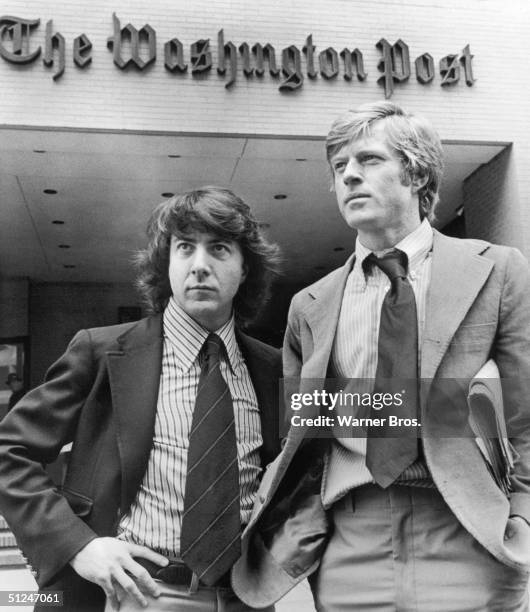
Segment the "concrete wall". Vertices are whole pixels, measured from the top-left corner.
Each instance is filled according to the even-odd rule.
[[[40,384],[47,369],[64,351],[68,343],[78,330],[88,328],[109,325],[118,323],[118,307],[138,305],[137,295],[130,285],[93,284],[49,284],[33,284],[30,293],[30,307],[29,312],[31,324],[30,328],[31,342],[31,386]]]
[[[514,152],[512,148],[508,148],[488,163],[483,165],[464,181],[463,188],[466,231],[468,236],[482,239],[499,244],[504,244],[524,249],[523,234],[521,230],[520,211],[517,205],[517,180],[514,161]]]
[[[33,0],[7,0],[2,5],[2,14],[42,20],[31,36],[31,51],[42,46],[41,58],[30,64],[17,66],[0,59],[1,99],[0,124],[168,132],[324,136],[332,118],[346,108],[384,97],[377,66],[381,54],[375,45],[382,37],[392,43],[401,38],[409,45],[413,71],[409,81],[395,85],[393,100],[432,119],[444,140],[514,143],[512,158],[517,177],[513,189],[513,205],[521,224],[524,251],[528,251],[530,231],[530,126],[527,120],[530,103],[530,82],[528,78],[527,37],[530,26],[530,4],[525,0],[447,0],[438,3],[431,0],[328,0],[324,2],[294,0],[287,5],[281,0],[253,1],[243,0],[159,0],[149,3],[142,0],[47,1]],[[308,35],[312,35],[317,54],[331,45],[336,50],[360,48],[367,76],[364,82],[344,80],[342,60],[338,77],[327,81],[320,74],[314,79],[308,79],[306,55],[302,54],[303,87],[291,93],[282,93],[277,89],[282,79],[269,76],[245,78],[239,55],[235,84],[226,89],[227,75],[217,75],[217,35],[223,29],[225,42],[273,44],[279,58],[282,48],[295,44],[301,52]],[[106,39],[113,34],[113,11],[124,26],[129,22],[138,29],[148,22],[157,33],[157,60],[144,71],[131,68],[122,72],[113,63]],[[460,54],[467,43],[471,46],[475,83],[469,88],[462,76],[458,83],[442,88],[437,63],[448,54]],[[66,41],[66,66],[62,78],[52,80],[58,64],[46,69],[42,64],[47,20],[53,20],[53,32],[60,32]],[[191,77],[190,45],[199,39],[210,39],[213,63],[212,71],[200,77]],[[183,44],[187,73],[174,75],[164,68],[163,44],[176,36]],[[91,65],[82,71],[72,60],[73,39],[84,32],[93,44]],[[413,59],[428,51],[434,59],[437,74],[432,82],[424,86],[415,79]]]
[[[42,20],[31,36],[31,50],[42,47],[41,56],[33,63],[17,66],[0,58],[0,125],[124,130],[204,134],[247,134],[313,137],[324,137],[331,120],[344,109],[385,96],[377,66],[381,54],[375,45],[382,37],[393,43],[400,38],[409,45],[413,71],[408,82],[396,84],[392,99],[409,109],[429,116],[445,141],[513,143],[511,150],[471,176],[464,187],[469,234],[516,245],[530,256],[530,123],[530,85],[526,47],[530,21],[530,4],[525,0],[447,0],[438,3],[431,0],[328,0],[324,2],[294,0],[287,5],[281,0],[263,2],[244,0],[158,0],[148,3],[143,0],[46,1],[34,0],[5,0],[1,14]],[[340,74],[336,79],[307,78],[307,57],[302,53],[303,87],[291,93],[283,93],[277,88],[284,77],[244,77],[240,55],[235,84],[226,89],[227,76],[217,75],[217,34],[223,28],[225,42],[273,44],[279,61],[282,48],[294,44],[301,50],[310,34],[317,53],[330,46],[337,50],[358,48],[363,52],[366,80],[345,81],[340,60]],[[46,342],[50,348],[33,355],[34,375],[39,378],[50,361],[57,356],[78,327],[116,322],[112,315],[121,298],[122,289],[74,288],[68,314],[62,313],[67,288],[34,286],[30,311],[32,343]],[[113,63],[106,39],[113,35],[113,11],[120,18],[122,27],[130,22],[138,29],[148,22],[157,33],[157,61],[143,72],[132,68],[121,72]],[[460,54],[467,43],[472,51],[475,83],[467,87],[463,74],[457,84],[442,88],[438,64],[443,55]],[[65,74],[55,81],[52,77],[58,66],[47,68],[43,65],[46,23],[49,19],[66,40]],[[191,77],[190,44],[206,37],[211,41],[213,68],[205,77]],[[175,36],[183,43],[188,72],[174,75],[164,68],[163,43]],[[92,64],[83,70],[73,65],[73,39],[84,32],[92,40]],[[423,86],[415,78],[413,59],[428,51],[434,59],[437,74],[432,82]],[[42,314],[38,304],[47,304]]]
[[[392,43],[401,38],[409,45],[411,60],[428,51],[433,56],[437,70],[439,59],[450,53],[459,54],[467,43],[471,46],[476,83],[469,88],[462,79],[454,86],[442,87],[439,73],[428,86],[417,83],[414,72],[408,82],[395,87],[394,99],[435,119],[444,139],[495,140],[516,139],[527,110],[521,104],[529,90],[525,41],[530,20],[530,9],[526,0],[448,0],[436,3],[431,0],[329,0],[321,2],[270,0],[263,2],[243,0],[159,0],[147,4],[144,0],[82,1],[6,0],[2,6],[3,14],[42,19],[31,38],[31,50],[44,45],[46,22],[53,19],[53,30],[62,33],[66,41],[66,66],[64,75],[56,81],[51,78],[56,68],[44,68],[41,59],[22,67],[0,61],[3,90],[2,122],[16,124],[204,132],[312,135],[324,135],[332,117],[347,107],[384,96],[383,87],[377,83],[380,54],[375,45],[382,36]],[[223,29],[225,42],[271,43],[277,51],[292,43],[301,50],[311,33],[317,54],[330,45],[337,50],[358,48],[364,53],[366,81],[321,78],[305,79],[302,88],[288,95],[278,92],[279,80],[269,76],[244,78],[239,57],[237,79],[231,89],[225,89],[226,78],[216,73],[218,30]],[[148,22],[157,33],[157,62],[141,72],[133,68],[122,72],[113,63],[106,39],[113,34],[112,12],[120,18],[122,27],[129,23],[139,28]],[[176,36],[184,45],[184,60],[190,65],[190,44],[201,38],[211,39],[214,67],[204,78],[192,78],[191,73],[172,74],[164,68],[163,43]],[[83,71],[72,63],[73,38],[85,32],[93,44],[91,65]],[[302,69],[306,73],[306,60],[302,53]]]
[[[0,337],[9,338],[28,335],[28,297],[29,285],[27,279],[0,279]]]

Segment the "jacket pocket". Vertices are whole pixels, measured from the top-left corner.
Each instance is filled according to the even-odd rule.
[[[63,487],[62,492],[63,495],[76,515],[80,517],[85,517],[89,515],[93,506],[93,500],[90,498],[82,494],[72,490],[67,487]]]
[[[497,322],[485,322],[487,323],[469,324],[461,325],[457,330],[451,342],[451,346],[460,346],[464,345],[471,346],[475,346],[486,345],[491,343],[496,332],[497,326]]]

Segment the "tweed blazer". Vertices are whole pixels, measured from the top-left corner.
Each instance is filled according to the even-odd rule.
[[[530,563],[530,530],[519,524],[517,536],[506,542],[503,538],[509,515],[516,514],[530,521],[530,282],[528,263],[516,249],[492,245],[484,241],[449,238],[435,231],[433,244],[431,276],[421,350],[421,408],[425,459],[436,486],[459,521],[491,554],[507,565],[526,570]],[[240,598],[261,606],[270,605],[316,568],[326,540],[326,515],[313,487],[305,505],[298,499],[283,519],[275,514],[275,507],[285,505],[282,498],[290,493],[283,483],[299,483],[308,464],[305,427],[291,427],[283,450],[264,475],[251,520],[244,535],[244,553],[233,569],[232,583]],[[497,487],[473,437],[446,438],[438,436],[427,410],[427,402],[432,382],[446,378],[469,382],[491,357],[496,361],[501,377],[509,380],[505,399],[505,417],[511,431],[518,434],[512,441],[517,456],[511,482],[513,491],[508,497]],[[352,265],[351,257],[345,265],[299,293],[292,299],[284,345],[284,376],[301,378],[300,392],[313,392],[315,379],[324,379],[327,373],[346,281]],[[302,530],[292,517],[297,508],[311,518],[314,529]],[[323,463],[316,460],[309,470],[314,472]],[[312,552],[306,548],[309,538],[313,543]],[[306,454],[303,461],[296,460],[302,451]],[[270,529],[276,529],[278,537],[271,536]]]

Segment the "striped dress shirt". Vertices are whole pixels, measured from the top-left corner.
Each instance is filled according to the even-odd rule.
[[[336,375],[341,378],[364,379],[375,379],[378,354],[378,338],[381,308],[385,296],[390,287],[390,280],[377,266],[373,266],[371,272],[365,276],[361,264],[371,252],[357,238],[354,264],[347,280],[344,293],[332,351],[332,364]],[[351,489],[374,481],[366,465],[366,438],[350,438],[334,438],[326,461],[322,486],[322,495],[324,506],[329,507]],[[423,220],[419,227],[401,241],[394,247],[407,253],[409,264],[408,278],[415,294],[418,318],[418,356],[420,360],[428,289],[430,280],[433,231],[427,220]],[[406,470],[400,480],[420,481],[429,475],[423,462],[416,462]],[[376,252],[379,256],[384,253]]]
[[[178,557],[180,546],[180,530],[184,504],[189,436],[201,367],[200,350],[209,333],[184,312],[172,297],[163,314],[164,339],[162,363],[153,443],[146,472],[136,497],[129,511],[120,521],[119,530],[120,539],[144,545],[169,557]],[[240,507],[242,525],[248,522],[259,483],[261,464],[259,450],[262,444],[260,415],[255,391],[235,337],[233,318],[215,332],[223,340],[227,354],[221,358],[220,368],[231,394],[235,418],[240,488]]]

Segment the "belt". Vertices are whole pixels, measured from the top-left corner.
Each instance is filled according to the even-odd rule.
[[[150,576],[167,584],[186,586],[193,590],[200,586],[208,586],[197,579],[197,575],[183,563],[172,561],[166,566],[162,567],[153,562],[141,557],[136,557],[135,561],[140,565],[146,569]],[[213,587],[230,587],[230,573],[228,571]]]

